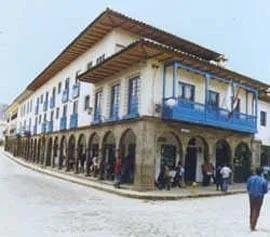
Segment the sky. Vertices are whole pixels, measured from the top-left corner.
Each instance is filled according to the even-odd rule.
[[[165,1],[155,0],[116,0],[112,1],[68,0],[0,0],[0,79],[0,103],[10,103],[78,34],[107,7],[135,18],[223,54],[229,59],[227,64],[228,68],[262,81],[270,83],[270,33],[269,29],[270,23],[270,0],[249,1],[245,0],[228,0],[224,1],[208,0],[169,0]]]

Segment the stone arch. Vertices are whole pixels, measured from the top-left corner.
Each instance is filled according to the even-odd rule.
[[[55,167],[55,164],[59,164],[59,160],[58,156],[59,158],[58,150],[59,146],[58,141],[58,136],[56,136],[53,141],[53,150],[52,154],[53,152],[52,157],[52,167]]]
[[[86,139],[84,134],[80,134],[78,141],[77,147],[77,151],[76,168],[76,172],[84,173],[84,168],[86,157]]]
[[[36,162],[37,156],[37,139],[34,139],[34,143],[33,154],[33,163]]]
[[[34,146],[33,148],[34,144],[33,138],[31,138],[30,141],[30,145],[29,156],[29,160],[32,161],[33,159],[33,152]]]
[[[41,155],[41,139],[38,139],[37,155],[37,163],[40,163]]]
[[[235,156],[233,161],[234,163],[234,182],[238,183],[242,183],[246,181],[247,179],[251,174],[251,170],[252,154],[247,143],[241,142],[236,146],[234,157]]]
[[[73,134],[69,137],[68,144],[68,152],[67,152],[68,154],[66,168],[67,171],[74,170],[75,163],[76,149],[76,139],[74,135]]]
[[[215,144],[215,158],[216,156],[215,163],[216,167],[219,166],[221,166],[225,164],[231,166],[231,148],[228,142],[224,139],[219,139]]]
[[[88,143],[87,161],[86,168],[86,175],[89,175],[90,173],[90,168],[92,164],[92,160],[94,156],[99,157],[100,154],[99,153],[100,145],[99,147],[100,141],[100,137],[95,131],[94,134],[93,132],[89,138]]]
[[[179,161],[183,162],[182,151],[182,144],[180,140],[176,134],[172,131],[165,131],[162,133],[158,135],[160,136],[157,136],[157,140],[155,142],[157,145],[155,157],[155,180],[157,180],[160,170],[162,164],[166,164],[171,169],[169,170],[174,170],[176,166]]]
[[[134,183],[134,179],[136,163],[136,136],[133,130],[131,129],[126,129],[121,136],[119,144],[119,156],[122,157],[123,171],[123,181],[129,183]]]
[[[194,137],[189,140],[186,152],[185,163],[185,179],[187,183],[192,183],[193,181],[200,182],[202,181],[203,177],[201,169],[202,165],[207,161],[209,161],[209,148],[207,143],[203,137],[197,136],[195,137]]]
[[[46,141],[45,137],[42,137],[41,140],[41,155],[40,162],[43,166],[44,162],[45,156],[46,145]]]
[[[101,178],[107,179],[110,180],[114,180],[114,168],[116,157],[116,140],[114,135],[112,131],[108,131],[104,136],[103,140],[102,141],[102,156],[100,164],[100,174]]]
[[[52,152],[53,144],[53,140],[51,136],[48,140],[46,155],[45,167],[46,166],[51,166],[52,153],[54,152]]]
[[[67,141],[65,136],[62,136],[60,143],[60,150],[59,159],[58,168],[61,169],[66,165],[67,155]]]

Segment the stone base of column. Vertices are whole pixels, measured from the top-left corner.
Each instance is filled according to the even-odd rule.
[[[136,177],[134,184],[134,190],[139,191],[147,191],[154,190],[155,188],[154,181],[153,176],[154,178],[153,167],[154,166],[145,164],[139,167],[136,167],[136,173],[135,177]]]

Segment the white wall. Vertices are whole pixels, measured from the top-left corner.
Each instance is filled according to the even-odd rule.
[[[257,140],[261,140],[263,145],[270,145],[270,103],[263,101],[259,100],[258,103],[258,113],[257,126],[258,132],[255,136],[255,137]],[[260,123],[260,111],[265,111],[266,113],[266,126],[261,126]]]
[[[43,103],[45,102],[45,95],[48,90],[49,94],[49,101],[52,94],[53,88],[56,87],[56,101],[54,109],[54,131],[59,130],[60,123],[60,119],[62,116],[64,104],[62,102],[62,95],[66,78],[70,79],[69,98],[70,100],[66,103],[68,107],[67,118],[67,129],[69,126],[69,118],[72,113],[73,105],[73,101],[78,100],[78,127],[82,126],[89,125],[92,120],[92,115],[88,115],[86,111],[84,111],[84,102],[85,96],[90,95],[91,106],[94,107],[94,102],[93,85],[89,83],[80,82],[80,97],[72,100],[72,86],[75,80],[76,71],[84,72],[87,68],[87,64],[92,61],[94,66],[96,63],[96,59],[105,53],[105,58],[109,57],[119,49],[118,45],[126,46],[139,38],[118,28],[112,31],[86,52],[57,74],[38,89],[26,100],[22,102],[19,106],[18,120],[17,127],[19,130],[20,124],[23,124],[25,120],[28,128],[29,124],[29,120],[31,117],[31,132],[33,132],[33,127],[35,123],[35,115],[36,99],[40,97],[43,93]],[[20,111],[22,107],[31,101],[32,99],[32,111],[22,116],[21,115]],[[41,123],[38,123],[37,132],[40,133],[44,115],[43,108],[43,104],[39,105],[39,115],[42,115]],[[51,110],[48,104],[47,117],[48,122],[50,119]],[[58,83],[62,82],[61,93],[58,95]],[[59,117],[56,121],[56,108],[60,108]]]

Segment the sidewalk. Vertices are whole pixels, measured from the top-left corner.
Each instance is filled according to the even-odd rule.
[[[216,190],[215,184],[208,187],[197,186],[194,190],[192,187],[182,188],[173,188],[169,191],[165,190],[158,190],[141,192],[132,190],[132,186],[128,185],[121,185],[121,189],[117,189],[113,187],[113,182],[107,181],[101,181],[96,179],[92,177],[86,177],[83,175],[75,174],[71,172],[60,171],[56,168],[51,168],[49,167],[43,168],[35,164],[27,162],[21,158],[17,158],[6,152],[2,150],[0,152],[6,157],[23,166],[39,172],[44,174],[82,185],[123,196],[131,198],[143,199],[150,200],[177,200],[182,199],[204,197],[219,196],[230,195],[234,194],[245,193],[245,184],[236,184],[230,185],[229,190],[226,194]]]

